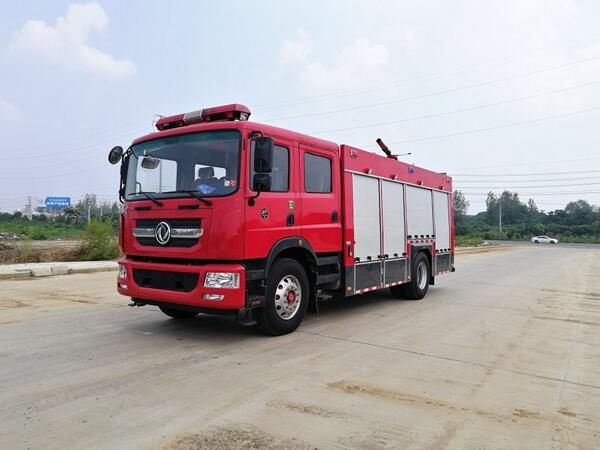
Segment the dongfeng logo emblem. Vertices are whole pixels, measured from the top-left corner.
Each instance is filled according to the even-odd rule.
[[[168,223],[163,221],[163,222],[158,223],[155,229],[155,237],[157,241],[160,245],[166,245],[170,241],[171,237],[171,228]]]

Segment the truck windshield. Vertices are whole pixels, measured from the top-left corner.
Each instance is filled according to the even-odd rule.
[[[146,199],[149,193],[155,198],[182,197],[186,191],[208,197],[224,196],[235,192],[240,184],[238,179],[239,171],[240,137],[239,131],[225,130],[196,133],[167,137],[141,143],[133,146],[129,161],[125,193],[125,199],[130,200]]]

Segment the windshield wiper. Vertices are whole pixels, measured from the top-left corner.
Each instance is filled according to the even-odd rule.
[[[193,197],[202,202],[207,206],[212,206],[212,201],[202,197],[197,191],[191,190],[182,190],[180,191],[175,191],[178,192],[185,193],[192,197]]]
[[[158,206],[163,206],[163,203],[155,198],[150,193],[142,191],[137,192],[137,194],[139,194],[143,195],[154,203]]]
[[[186,194],[191,197],[195,198],[203,203],[207,206],[212,206],[212,201],[209,200],[201,196],[197,191],[193,190],[179,190],[175,191],[166,191],[161,193],[168,193],[173,194],[178,193],[182,193]]]

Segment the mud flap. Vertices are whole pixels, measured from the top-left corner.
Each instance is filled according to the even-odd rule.
[[[316,289],[312,289],[311,294],[309,298],[309,303],[306,311],[318,315],[319,313],[318,299],[317,292],[312,292],[312,291],[316,291]]]

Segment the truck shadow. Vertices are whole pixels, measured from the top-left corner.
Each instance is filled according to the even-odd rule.
[[[345,298],[336,298],[319,302],[319,311],[317,317],[325,317],[332,315],[357,314],[357,310],[371,310],[375,311],[387,305],[403,303],[404,300],[395,299],[390,295],[388,291],[384,289],[378,292],[370,292]],[[309,314],[308,317],[316,315]]]
[[[258,331],[255,326],[244,326],[238,323],[234,317],[228,316],[208,314],[202,314],[190,319],[173,319],[166,316],[159,310],[152,307],[152,309],[148,308],[148,313],[143,315],[145,319],[126,325],[133,334],[150,335],[158,335],[171,338],[175,341],[195,340],[216,342],[238,341],[242,338],[260,337]]]
[[[250,339],[263,339],[268,338],[261,333],[256,325],[245,326],[237,322],[234,317],[228,316],[208,314],[200,314],[194,318],[179,320],[166,317],[159,310],[152,307],[148,310],[143,319],[127,325],[132,333],[144,335],[158,335],[171,338],[176,341],[201,341],[215,343],[227,343]],[[371,320],[373,315],[389,316],[391,308],[398,308],[416,306],[428,300],[417,302],[393,298],[386,289],[346,298],[337,298],[319,302],[319,314],[307,312],[303,323],[308,324],[318,320],[322,324],[326,324],[328,320],[355,317],[361,314],[367,314],[371,316],[364,320]],[[433,296],[435,292],[429,292],[428,297]]]

